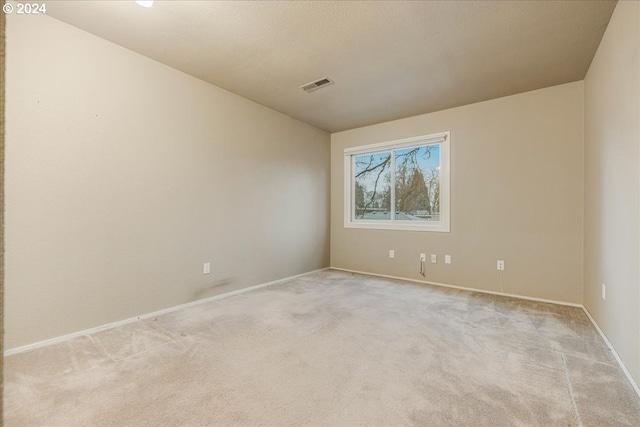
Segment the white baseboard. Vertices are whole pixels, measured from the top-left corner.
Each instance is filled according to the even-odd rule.
[[[590,320],[608,347],[611,351],[622,370],[631,384],[635,391],[640,398],[640,389],[633,378],[621,359],[615,349],[599,326],[586,307],[582,306],[583,310]]]
[[[353,273],[374,276],[417,283],[449,288],[468,291],[494,295],[509,297],[533,301],[573,307],[581,308],[584,307],[580,304],[561,301],[532,297],[522,295],[472,288],[436,282],[421,280],[407,278],[374,273],[353,270],[335,267],[329,267],[332,269]]]
[[[619,365],[635,391],[640,398],[640,389],[614,348],[595,320],[591,315],[584,305],[566,302],[525,296],[500,292],[491,291],[433,282],[373,273],[334,267],[330,267],[331,269],[353,273],[381,277],[418,283],[469,291],[516,298],[534,301],[581,308],[590,320],[614,356]]]
[[[88,335],[138,321],[155,317],[189,307],[227,298],[236,295],[281,283],[331,268],[327,267],[300,274],[232,291],[182,304],[157,311],[103,325],[34,343],[18,347],[4,351],[4,357],[5,357],[42,347],[67,341],[77,337]]]
[[[155,317],[189,307],[227,298],[236,295],[288,281],[324,270],[331,269],[353,273],[387,278],[468,291],[517,298],[521,299],[554,304],[581,308],[588,317],[614,356],[636,393],[640,396],[640,389],[619,356],[615,349],[588,310],[584,305],[566,302],[486,290],[465,287],[441,283],[400,277],[333,267],[328,267],[308,272],[233,291],[198,300],[115,322],[42,341],[4,351],[4,357],[38,348],[66,341],[80,336],[84,336],[131,323],[141,320]]]

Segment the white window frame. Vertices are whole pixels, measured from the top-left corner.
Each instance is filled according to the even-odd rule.
[[[349,228],[443,232],[450,232],[450,131],[440,133],[397,140],[344,149],[344,227]],[[392,198],[391,209],[392,215],[390,220],[355,220],[354,215],[355,211],[354,206],[355,182],[353,176],[355,157],[359,155],[391,151],[404,148],[410,148],[431,144],[440,144],[440,221],[403,221],[393,219],[395,212],[395,165],[393,153],[390,170],[392,181],[391,190]]]

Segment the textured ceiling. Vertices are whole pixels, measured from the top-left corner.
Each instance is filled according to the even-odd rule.
[[[134,1],[49,1],[46,12],[58,19],[314,126],[333,132],[439,110],[583,79],[597,48],[616,3],[611,1],[442,1],[408,2],[386,1],[279,1],[156,1],[152,8],[139,7]],[[334,80],[334,84],[311,93],[304,93],[298,86],[326,76]]]

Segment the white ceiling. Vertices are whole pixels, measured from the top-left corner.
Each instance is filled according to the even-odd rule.
[[[319,128],[333,132],[444,109],[583,79],[597,48],[616,3],[610,1],[333,1],[156,1],[152,8],[144,8],[131,1],[47,1],[47,14],[108,40]],[[334,84],[310,93],[303,92],[298,86],[326,76],[334,80]]]

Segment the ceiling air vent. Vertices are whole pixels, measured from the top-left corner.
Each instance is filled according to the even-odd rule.
[[[299,87],[302,89],[306,92],[311,92],[325,86],[335,83],[330,79],[326,77],[315,81],[305,84]]]

